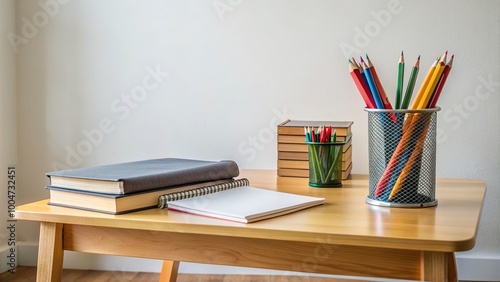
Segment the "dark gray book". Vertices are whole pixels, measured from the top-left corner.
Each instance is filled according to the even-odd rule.
[[[220,180],[190,184],[172,186],[126,194],[109,194],[70,189],[52,186],[46,186],[50,193],[50,198],[49,205],[58,206],[104,213],[113,214],[120,214],[158,207],[158,197],[167,193],[180,192],[197,188],[215,185],[233,182],[233,179]]]
[[[239,169],[237,164],[233,161],[228,160],[218,161],[210,161],[174,158],[162,158],[115,164],[57,171],[45,173],[50,179],[50,186],[93,192],[112,194],[125,194],[165,187],[234,178],[239,175]]]

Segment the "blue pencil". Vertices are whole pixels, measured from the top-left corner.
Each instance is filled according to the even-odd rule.
[[[367,82],[374,99],[376,105],[378,109],[384,109],[385,107],[383,103],[379,92],[376,85],[373,77],[370,70],[364,61],[361,61],[361,65],[362,65]]]

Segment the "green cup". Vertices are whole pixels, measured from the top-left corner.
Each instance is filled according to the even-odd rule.
[[[309,164],[309,186],[314,187],[323,187],[327,188],[332,187],[342,187],[342,155],[344,142],[333,142],[329,143],[311,142],[305,142],[308,144]]]

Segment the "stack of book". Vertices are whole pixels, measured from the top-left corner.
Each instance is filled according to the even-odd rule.
[[[278,176],[299,177],[309,177],[309,165],[308,146],[305,142],[305,133],[304,128],[312,128],[316,129],[321,126],[331,126],[336,133],[336,138],[337,142],[347,142],[343,147],[342,160],[342,178],[347,179],[351,173],[352,165],[352,135],[351,128],[353,121],[314,121],[292,120],[286,120],[277,126],[277,145],[278,153],[277,170]]]
[[[53,205],[113,214],[127,213],[139,210],[158,207],[158,198],[167,193],[184,191],[197,188],[225,183],[239,175],[238,165],[233,161],[210,161],[170,158],[162,158],[115,164],[57,171],[45,173],[50,179],[50,185],[46,186],[50,193],[49,205]]]
[[[68,170],[49,172],[50,184],[46,187],[50,192],[49,204],[52,205],[112,214],[121,214],[151,208],[161,208],[244,223],[249,223],[279,216],[323,204],[326,199],[268,190],[250,186],[247,178],[233,179],[240,174],[237,164],[233,161],[208,161],[168,158],[164,158]]]

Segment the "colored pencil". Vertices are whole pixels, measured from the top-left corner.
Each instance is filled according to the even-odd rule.
[[[446,81],[449,73],[451,70],[454,58],[453,54],[445,67],[442,75],[438,85],[434,94],[429,104],[428,108],[432,108],[436,107],[439,97]]]
[[[377,110],[378,109],[383,109],[385,108],[378,90],[374,79],[370,69],[368,67],[361,57],[361,63],[360,63],[364,71],[365,76],[368,83],[369,88],[375,102]]]
[[[401,109],[402,99],[403,86],[404,74],[404,65],[405,65],[403,52],[402,50],[398,65],[398,75],[397,86],[396,97],[395,108],[397,109]]]
[[[366,65],[371,73],[372,75],[381,100],[383,105],[383,109],[392,109],[391,103],[390,102],[381,83],[375,68],[367,54],[366,55]],[[392,119],[394,123],[397,121],[396,115],[394,113],[390,113]]]
[[[356,67],[360,68],[360,67],[356,61],[354,57],[351,57],[351,60],[348,61],[352,62]]]
[[[376,86],[377,90],[382,102],[384,107],[381,109],[392,109],[392,106],[381,83],[375,68],[368,56],[366,53],[366,65],[368,69],[369,69],[371,73]]]
[[[367,108],[376,108],[376,106],[375,101],[374,101],[369,88],[364,79],[363,79],[361,74],[359,68],[356,63],[350,60],[349,59],[349,64],[350,74],[353,80],[365,103]]]
[[[404,156],[404,152],[407,148],[412,139],[412,135],[414,127],[413,127],[408,130],[404,130],[401,138],[394,152],[386,166],[385,170],[379,180],[378,185],[377,183],[375,194],[377,198],[383,195],[389,195],[388,192],[390,192],[391,187],[388,187],[388,183],[393,176],[393,174]]]
[[[426,89],[427,85],[432,77],[434,71],[439,60],[439,58],[434,61],[434,62],[431,66],[417,94],[410,107],[410,109],[417,109],[417,107],[419,103],[423,96]]]
[[[368,81],[367,83],[366,77],[364,73],[364,71],[361,65],[357,63],[354,57],[352,57],[352,63],[354,63],[358,68],[365,85],[367,86],[369,96],[372,97],[371,100],[372,100],[374,105],[375,105],[375,101],[374,103],[373,97],[368,86]]]
[[[404,98],[401,105],[400,109],[407,109],[414,89],[415,84],[418,74],[420,62],[420,57],[419,55],[412,69],[406,90]]]
[[[422,97],[417,106],[417,109],[425,109],[429,103],[444,70],[445,64],[446,63],[447,51],[446,51],[439,61],[427,86],[423,96]]]
[[[411,155],[407,161],[404,165],[394,185],[388,198],[391,201],[403,187],[407,179],[412,171],[415,170],[418,165],[420,165],[419,161],[422,155],[423,151],[424,142],[427,135],[428,128],[430,124],[430,116],[428,115],[425,116],[421,115],[417,118],[423,119],[423,129],[419,130],[422,132],[415,132],[415,136],[416,135],[420,134],[418,138],[414,143],[412,147],[414,147],[412,152],[409,147],[405,151],[411,151]]]

